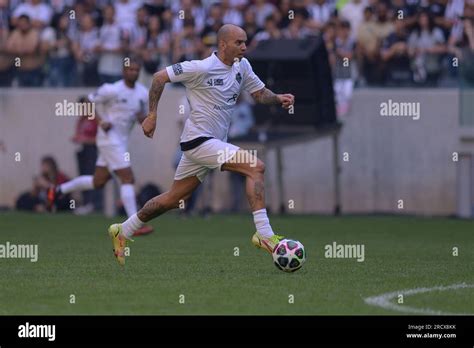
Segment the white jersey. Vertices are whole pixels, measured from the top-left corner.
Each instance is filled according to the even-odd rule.
[[[186,88],[186,93],[190,106],[190,115],[185,124],[181,138],[181,142],[186,142],[201,137],[210,137],[226,141],[233,110],[236,106],[237,100],[242,90],[253,93],[261,89],[266,85],[255,75],[246,57],[230,66],[223,63],[214,52],[207,59],[187,61],[175,64],[166,68],[169,77],[172,82],[182,82]]]
[[[109,145],[126,145],[131,131],[137,119],[137,114],[142,113],[146,114],[148,107],[148,89],[137,81],[134,88],[130,88],[125,84],[124,80],[120,80],[114,83],[102,85],[96,92],[89,95],[89,99],[96,104],[101,104],[99,115],[103,120],[112,123],[112,128],[106,133],[100,126],[97,133],[96,142],[98,146]]]

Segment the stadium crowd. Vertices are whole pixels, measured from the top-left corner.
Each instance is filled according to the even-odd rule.
[[[262,40],[285,38],[302,38],[312,35],[323,35],[329,55],[337,88],[343,93],[354,82],[363,85],[403,85],[407,84],[436,85],[441,75],[455,76],[457,71],[454,57],[469,62],[474,56],[474,0],[315,0],[177,0],[48,0],[0,0],[0,86],[92,86],[120,80],[123,58],[132,54],[140,56],[144,62],[143,72],[150,77],[158,68],[183,60],[199,59],[208,55],[216,47],[216,30],[224,23],[232,23],[243,27],[247,31],[249,51]],[[472,70],[466,73],[472,78]]]

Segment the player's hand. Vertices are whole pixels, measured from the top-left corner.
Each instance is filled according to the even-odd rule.
[[[101,121],[100,126],[106,133],[112,128],[112,124],[109,122],[102,122]]]
[[[156,127],[156,116],[154,115],[148,115],[144,120],[142,123],[142,128],[145,136],[152,138]]]
[[[279,94],[278,97],[280,101],[283,108],[285,109],[289,109],[292,104],[293,106],[295,98],[292,94]]]

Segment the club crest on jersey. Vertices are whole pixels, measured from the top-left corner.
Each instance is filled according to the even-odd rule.
[[[236,75],[236,79],[239,84],[241,83],[242,77],[240,72],[239,71]]]
[[[177,76],[183,73],[183,69],[181,64],[179,63],[175,63],[177,64],[173,64],[172,67],[174,74]]]

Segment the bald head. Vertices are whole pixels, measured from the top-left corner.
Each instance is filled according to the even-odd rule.
[[[225,24],[218,30],[217,35],[217,40],[218,46],[220,45],[221,41],[226,42],[234,40],[243,35],[246,37],[245,31],[241,28],[235,25],[231,24]]]

